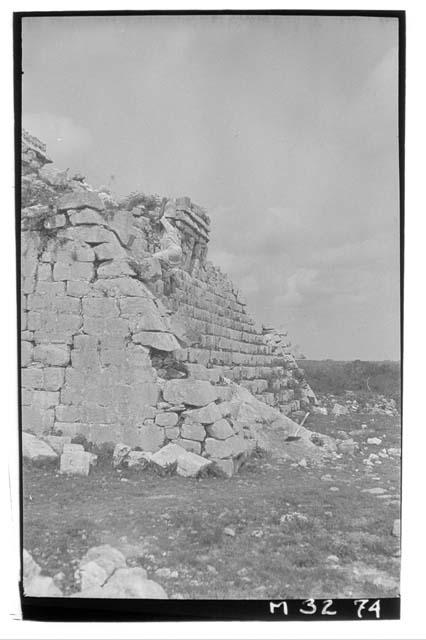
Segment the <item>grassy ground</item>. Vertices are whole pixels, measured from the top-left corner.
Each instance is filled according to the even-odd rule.
[[[292,467],[289,462],[279,462],[266,457],[252,461],[233,478],[186,479],[175,476],[160,477],[150,472],[115,471],[107,467],[99,467],[87,478],[60,476],[55,470],[30,467],[24,468],[24,545],[48,575],[64,572],[63,585],[65,595],[77,590],[73,572],[86,549],[100,543],[109,543],[124,550],[130,565],[141,565],[174,598],[269,598],[384,597],[398,594],[399,570],[399,541],[391,533],[394,519],[399,518],[399,458],[385,459],[368,473],[362,459],[384,447],[399,447],[400,421],[391,417],[354,415],[336,418],[311,415],[306,427],[338,437],[337,431],[344,431],[360,443],[362,450],[353,457],[347,455],[321,468]],[[384,439],[382,445],[367,445],[365,440],[373,435]],[[386,490],[380,496],[362,492],[376,486]],[[169,568],[169,575],[156,575],[156,570]]]

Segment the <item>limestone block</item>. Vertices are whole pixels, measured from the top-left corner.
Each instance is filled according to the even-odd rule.
[[[163,332],[153,331],[142,331],[133,335],[133,343],[140,344],[164,351],[170,352],[180,348],[180,346],[175,337],[171,334]]]
[[[130,212],[121,210],[114,212],[113,216],[108,220],[108,224],[115,232],[119,238],[122,244],[126,245],[129,243],[132,231],[133,217]]]
[[[120,439],[120,430],[118,425],[114,424],[91,424],[90,427],[88,440],[94,444],[113,443]]]
[[[79,330],[82,325],[82,319],[80,315],[68,313],[59,313],[52,311],[43,311],[41,314],[41,328],[35,331],[34,338],[37,343],[66,343],[71,344],[73,335]],[[74,301],[75,299],[70,299]]]
[[[23,432],[22,435],[22,454],[24,458],[32,461],[33,462],[38,462],[56,460],[58,456],[51,446],[42,440],[29,433]]]
[[[222,401],[230,401],[232,397],[232,387],[229,385],[216,385],[215,388],[218,395],[218,398]]]
[[[190,377],[195,379],[202,380],[210,381],[209,371],[205,365],[194,363],[187,363],[186,366]]]
[[[63,386],[64,382],[65,373],[63,367],[49,367],[44,369],[43,374],[43,386],[46,391],[57,391]]]
[[[179,437],[179,433],[180,431],[178,427],[168,427],[170,428],[165,428],[165,434],[166,438],[170,440],[174,440],[178,438]]]
[[[230,444],[232,448],[232,456],[235,457],[239,456],[247,451],[248,446],[246,440],[241,436],[233,435],[232,438],[229,438]]]
[[[166,401],[178,404],[183,403],[190,406],[201,407],[213,402],[218,398],[216,388],[212,386],[209,382],[190,379],[175,379],[166,381],[163,391],[163,396]]]
[[[122,349],[102,349],[100,352],[100,359],[102,366],[108,366],[113,365],[117,367],[122,367],[126,365],[127,361],[127,353]]]
[[[158,426],[163,427],[173,427],[177,424],[178,420],[178,414],[173,412],[166,412],[164,413],[160,413],[156,415],[155,421]]]
[[[79,475],[87,476],[90,472],[91,460],[91,453],[79,450],[73,450],[68,452],[64,452],[61,456],[60,461],[60,473],[64,474]]]
[[[98,347],[99,343],[99,338],[95,335],[75,335],[73,342],[74,346],[74,350],[81,351],[96,351]]]
[[[44,437],[45,442],[58,454],[60,455],[63,453],[63,449],[65,444],[71,444],[71,436],[61,436],[49,435]]]
[[[82,301],[82,312],[85,317],[102,317],[100,318],[118,317],[119,311],[116,303],[114,299],[102,298],[84,298]]]
[[[112,260],[112,261],[103,263],[99,266],[97,270],[97,274],[98,278],[105,278],[125,276],[136,276],[136,274],[127,261],[123,257],[123,259]]]
[[[32,389],[43,389],[43,371],[41,368],[33,367],[29,367],[22,370],[21,375],[21,383],[22,387]]]
[[[52,266],[48,263],[43,263],[38,265],[37,272],[37,278],[40,282],[40,280],[51,281],[52,279]]]
[[[25,405],[22,408],[22,426],[23,430],[30,430],[38,434],[44,433],[49,431],[52,429],[54,422],[54,409],[43,409],[40,405],[36,406],[32,406],[32,398],[29,406]]]
[[[59,200],[57,206],[58,211],[62,211],[72,209],[84,209],[87,207],[100,211],[104,211],[105,207],[102,201],[97,194],[91,191],[76,190],[72,192],[64,194]]]
[[[143,313],[144,314],[139,314],[130,318],[130,325],[131,329],[134,333],[141,332],[168,332],[167,329],[166,324],[155,306],[150,300],[145,300],[147,307]],[[174,340],[172,344],[177,345],[175,348],[179,348],[179,343]],[[148,307],[149,304],[151,308]]]
[[[74,451],[84,451],[84,449],[83,445],[75,443],[64,443],[63,448],[63,452],[66,453]]]
[[[224,440],[234,435],[234,432],[228,421],[222,418],[213,424],[206,427],[207,433],[210,437],[219,439]]]
[[[21,367],[25,367],[31,364],[33,356],[33,348],[32,344],[28,342],[22,341],[21,344]]]
[[[172,442],[183,448],[187,451],[189,451],[196,454],[201,454],[201,443],[198,441],[191,439],[178,438]]]
[[[110,297],[121,297],[123,296],[147,298],[153,298],[153,294],[148,289],[145,284],[133,278],[123,277],[119,278],[103,279],[94,283],[93,288],[94,290]]]
[[[55,431],[55,435],[69,436],[69,437],[73,438],[78,435],[81,435],[89,439],[90,435],[90,429],[89,425],[79,422],[75,422],[69,423],[56,421],[54,427]]]
[[[115,237],[114,239],[107,243],[100,244],[95,246],[94,250],[97,260],[101,261],[116,260],[121,261],[125,261],[128,255],[126,251],[121,245]]]
[[[117,570],[109,580],[102,586],[95,586],[84,590],[73,595],[73,597],[92,598],[103,598],[126,599],[132,598],[147,599],[167,599],[167,595],[163,588],[157,583],[143,577],[146,573],[141,567],[136,567]]]
[[[22,279],[21,286],[21,290],[23,294],[31,294],[34,292],[35,284],[35,276],[30,276],[32,277],[25,277]]]
[[[227,458],[232,456],[233,452],[233,448],[231,438],[229,438],[226,440],[219,440],[215,438],[207,437],[204,444],[204,449],[207,456],[214,458]]]
[[[32,557],[30,553],[25,549],[23,549],[23,553],[22,557],[23,563],[23,576],[24,580],[28,580],[37,576],[41,573],[41,569],[39,565],[35,561]]]
[[[185,422],[192,422],[204,424],[211,424],[221,419],[222,417],[222,413],[219,405],[213,402],[206,406],[199,409],[192,410],[184,412]]]
[[[191,452],[185,450],[184,448],[173,443],[170,443],[152,456],[151,461],[163,468],[175,463],[177,463],[177,473],[185,477],[198,475],[200,471],[210,465],[210,461]]]
[[[79,280],[87,282],[91,280],[94,276],[94,269],[92,263],[80,262],[76,262],[70,265],[58,263],[53,266],[53,279],[56,281],[79,281]]]
[[[151,459],[153,454],[149,452],[137,451],[130,451],[126,459],[126,463],[128,468],[137,467],[144,467]]]
[[[100,226],[85,226],[81,226],[68,228],[58,232],[57,236],[60,238],[67,239],[75,242],[82,243],[95,244],[112,241],[115,237],[112,231]]]
[[[75,246],[73,254],[74,259],[79,262],[93,262],[96,256],[94,251],[88,244],[82,243]]]
[[[30,311],[27,315],[27,326],[28,330],[32,331],[37,330],[41,328],[41,313],[39,312]]]
[[[55,417],[58,422],[77,422],[81,421],[81,409],[79,406],[69,405],[59,405],[55,407]]]
[[[70,351],[68,345],[54,345],[45,344],[34,347],[33,356],[34,361],[43,363],[47,365],[58,366],[65,366],[69,363],[70,355]]]
[[[57,282],[39,281],[36,289],[38,296],[37,300],[40,309],[47,308],[53,308],[54,304],[56,309],[59,302],[55,298],[60,297],[64,298],[65,294],[65,282]],[[36,311],[36,308],[33,303],[32,308]],[[35,300],[36,295],[31,298]],[[64,308],[65,311],[70,309],[69,308]],[[69,303],[71,306],[72,302]]]
[[[229,459],[212,458],[211,461],[215,463],[218,468],[228,477],[232,477],[234,473],[234,465],[233,460],[228,458]]]
[[[66,291],[68,296],[77,297],[81,297],[87,295],[90,291],[90,284],[86,282],[80,281],[66,281]]]
[[[95,587],[99,587],[108,580],[108,575],[106,571],[99,565],[96,562],[90,561],[85,564],[79,568],[78,573],[81,589],[82,591],[88,589]]]
[[[89,224],[105,224],[105,218],[94,209],[86,208],[81,209],[72,211],[69,211],[69,219],[72,225]]]
[[[47,391],[41,390],[37,390],[33,392],[33,404],[35,407],[39,407],[43,409],[47,409],[55,407],[59,402],[59,392]]]
[[[54,583],[53,579],[47,576],[38,575],[33,578],[28,580],[24,579],[24,592],[27,597],[60,597],[63,595],[61,591]]]
[[[184,423],[181,427],[181,436],[186,439],[199,441],[203,441],[206,436],[206,431],[204,427],[200,424],[194,423]]]
[[[138,436],[139,446],[145,451],[155,452],[159,450],[164,443],[165,435],[163,429],[157,426],[149,424],[145,424],[140,427]]]
[[[129,332],[128,322],[125,319],[117,318],[89,317],[84,317],[83,330],[86,334],[102,337],[103,336],[126,336]]]

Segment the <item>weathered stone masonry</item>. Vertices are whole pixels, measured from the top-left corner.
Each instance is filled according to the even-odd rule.
[[[158,259],[162,233],[158,220],[161,198],[134,194],[118,205],[105,189],[93,190],[80,175],[72,175],[51,168],[44,144],[25,133],[23,137],[21,290],[22,296],[21,344],[23,429],[39,434],[58,433],[67,436],[83,435],[91,442],[121,442],[153,452],[171,440],[191,451],[220,459],[235,456],[242,452],[243,425],[238,423],[227,404],[231,399],[229,379],[239,383],[263,401],[287,414],[315,400],[289,349],[283,334],[257,330],[240,293],[223,273],[207,261],[210,221],[204,210],[185,198],[175,200],[176,226],[181,236],[182,260],[177,268]],[[184,376],[190,376],[185,389]]]

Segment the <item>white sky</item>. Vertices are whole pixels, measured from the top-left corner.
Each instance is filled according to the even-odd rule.
[[[161,17],[125,17],[24,18],[23,47],[23,124],[48,144],[49,153],[59,167],[81,170],[94,185],[111,184],[120,196],[137,189],[173,196],[186,195],[207,208],[212,220],[210,259],[223,268],[244,291],[255,320],[284,325],[309,358],[395,359],[399,357],[399,234],[397,118],[397,21],[392,19],[324,17]]]

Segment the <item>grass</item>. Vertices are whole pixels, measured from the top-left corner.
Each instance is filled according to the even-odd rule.
[[[399,541],[391,535],[393,520],[399,517],[399,502],[391,497],[399,494],[399,459],[385,459],[369,473],[361,460],[381,447],[366,445],[366,439],[373,434],[383,439],[383,447],[399,446],[399,419],[386,417],[357,415],[337,417],[309,416],[307,427],[335,436],[337,431],[360,432],[352,436],[362,447],[354,457],[346,456],[322,468],[291,467],[289,463],[261,457],[243,467],[234,478],[206,477],[196,480],[170,475],[160,477],[150,470],[118,472],[103,464],[86,478],[61,476],[54,470],[27,466],[24,470],[24,545],[49,576],[64,571],[63,587],[66,594],[76,590],[74,572],[79,560],[91,546],[106,542],[124,550],[130,565],[142,565],[151,577],[161,583],[171,597],[198,598],[244,598],[373,597],[396,595],[399,566],[397,555]],[[390,497],[387,501],[363,492],[362,488],[384,487]],[[178,578],[155,577],[155,570],[162,567],[178,572]],[[326,559],[331,555],[339,556],[337,565]],[[332,480],[320,480],[326,474],[331,474]],[[227,535],[226,528],[233,529],[235,536]],[[367,571],[375,571],[375,580]]]

